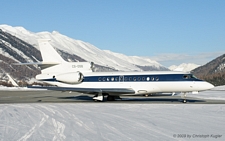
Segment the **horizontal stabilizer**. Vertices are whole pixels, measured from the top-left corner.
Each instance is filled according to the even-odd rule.
[[[46,68],[54,66],[59,64],[60,63],[50,62],[34,62],[30,63],[13,63],[13,65],[38,65],[42,70]]]
[[[47,63],[49,62],[29,62],[31,63],[27,62],[29,63],[13,63],[13,65],[49,65],[47,64],[52,65],[56,65],[59,63],[51,62]]]

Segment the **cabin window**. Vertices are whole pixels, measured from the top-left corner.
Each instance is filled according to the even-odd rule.
[[[118,77],[115,77],[115,81],[118,81]]]
[[[142,81],[145,81],[145,77],[142,77]]]
[[[129,77],[129,81],[132,81],[132,77]]]
[[[113,78],[112,76],[111,81],[114,81],[114,77]]]
[[[125,77],[125,81],[129,80],[128,79],[128,77]]]
[[[136,81],[136,77],[133,77],[133,80]]]
[[[154,81],[154,77],[152,77],[151,80]]]
[[[160,79],[157,77],[154,79],[157,81]]]
[[[149,79],[151,78],[147,77],[147,81],[151,80]]]
[[[111,78],[107,77],[107,81],[111,80],[109,79]]]
[[[99,76],[98,81],[101,81],[101,77],[100,78]]]
[[[141,81],[141,77],[138,77],[138,81]]]
[[[120,77],[119,75],[119,81],[121,82],[125,81],[125,77],[121,75]],[[127,79],[126,78],[126,80],[127,80]]]
[[[105,79],[107,78],[103,77],[103,81],[107,80]]]

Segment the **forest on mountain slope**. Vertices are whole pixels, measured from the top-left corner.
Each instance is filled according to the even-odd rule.
[[[199,78],[201,79],[209,82],[216,86],[223,85],[225,85],[225,54],[224,54],[220,56],[206,64],[195,69],[191,72]]]

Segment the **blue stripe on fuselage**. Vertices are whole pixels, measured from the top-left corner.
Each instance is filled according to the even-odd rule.
[[[166,81],[203,81],[194,77],[190,74],[158,74],[156,75],[125,75],[117,76],[119,75],[101,76],[85,76],[82,82],[122,82],[120,81],[127,82],[144,82],[153,81],[157,82]]]

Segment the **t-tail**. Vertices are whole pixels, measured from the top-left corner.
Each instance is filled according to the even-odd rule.
[[[57,52],[50,44],[49,42],[50,40],[45,39],[42,39],[38,40],[40,50],[43,61],[43,62],[48,63],[58,63],[58,64],[62,63],[66,63],[66,62]]]
[[[48,80],[48,81],[52,79],[53,81],[57,79],[57,81],[62,81],[66,80],[67,82],[65,83],[78,83],[82,78],[83,77],[82,72],[92,72],[93,67],[93,63],[87,62],[68,62],[64,60],[52,46],[49,42],[49,40],[44,39],[38,40],[40,50],[43,62],[22,63],[18,63],[15,65],[38,65],[41,69],[41,74],[37,75],[35,79],[43,81]],[[68,80],[68,76],[72,76],[71,75],[76,77],[78,79],[71,78],[71,80]]]

